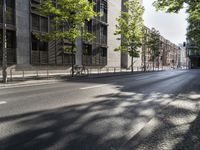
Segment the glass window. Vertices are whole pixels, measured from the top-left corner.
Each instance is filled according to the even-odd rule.
[[[6,23],[11,24],[13,25],[15,20],[14,19],[14,12],[13,8],[9,7],[8,6],[6,13]]]
[[[40,2],[40,0],[31,0],[31,3],[35,5],[38,5]]]
[[[0,23],[4,22],[3,21],[3,8],[1,4],[0,5]]]
[[[38,47],[40,46],[38,46],[39,42],[33,34],[32,36],[32,50],[35,51],[39,50],[39,48]]]
[[[15,6],[15,0],[6,0],[6,6],[12,8],[16,7]]]
[[[85,26],[86,33],[87,32],[92,32],[92,21],[90,20],[91,21],[86,21]]]
[[[101,17],[101,21],[106,22],[107,22],[107,2],[104,0],[102,1],[101,2],[100,7],[100,11],[102,15]]]
[[[44,32],[48,32],[48,19],[44,17],[41,17],[41,31]]]
[[[103,44],[107,44],[107,26],[103,25],[101,25],[101,43]]]
[[[92,54],[92,46],[87,44],[84,44],[83,47],[83,51],[84,55],[88,55],[91,56]]]
[[[40,41],[39,44],[39,50],[42,51],[47,51],[48,49],[48,44],[46,42]]]
[[[6,36],[7,40],[6,38],[7,42],[7,48],[15,48],[15,32],[11,31],[7,31],[6,34]]]
[[[32,14],[32,26],[33,30],[38,30],[39,32],[40,28],[40,17],[38,15],[34,14]]]
[[[35,51],[48,51],[48,43],[43,41],[38,40],[33,34],[32,36],[32,50]]]
[[[0,31],[0,48],[2,51],[3,44],[2,46],[3,42],[3,34],[1,29]]]
[[[107,48],[101,48],[101,56],[103,57],[107,57]]]

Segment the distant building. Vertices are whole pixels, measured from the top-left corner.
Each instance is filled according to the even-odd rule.
[[[161,35],[160,36],[160,41],[159,48],[160,53],[158,57],[156,58],[155,63],[155,67],[158,68],[165,67],[178,68],[180,65],[180,50],[179,46],[178,46],[166,39]],[[153,67],[152,55],[152,51],[149,47],[144,44],[143,43],[142,54],[142,65],[143,67],[146,61],[146,65],[147,69]],[[152,30],[146,27],[146,33],[150,33],[151,31]],[[148,38],[146,38],[144,39],[148,41]]]

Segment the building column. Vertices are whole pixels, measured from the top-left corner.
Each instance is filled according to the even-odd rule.
[[[17,47],[17,65],[21,66],[25,66],[30,65],[30,8],[30,1],[28,0],[16,0],[16,33],[17,41],[16,39]]]
[[[76,42],[76,49],[75,60],[75,64],[79,66],[82,66],[83,64],[83,60],[82,62],[83,57],[82,59],[83,52],[82,47],[82,41],[80,37]]]

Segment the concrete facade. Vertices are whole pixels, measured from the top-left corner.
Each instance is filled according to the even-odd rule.
[[[82,44],[83,44],[81,39],[78,39],[76,43],[76,45],[77,47],[75,61],[76,59],[76,65],[77,65],[81,66],[83,61],[82,57],[83,51]]]
[[[92,33],[97,37],[91,45],[92,47],[92,54],[86,57],[82,55],[84,55],[84,44],[89,44],[84,42],[79,38],[76,43],[77,49],[75,56],[75,65],[83,65],[95,67],[114,67],[131,68],[131,57],[127,53],[123,53],[114,50],[121,44],[121,40],[117,40],[118,36],[114,35],[116,28],[117,23],[116,18],[120,17],[121,11],[126,11],[123,5],[126,0],[92,0],[102,7],[106,8],[107,14],[106,19],[100,17],[94,20],[92,24],[92,28],[95,26],[95,31],[92,29]],[[33,49],[33,42],[35,42],[33,38],[33,32],[41,32],[41,24],[43,17],[39,16],[39,31],[35,30],[36,26],[34,25],[33,18],[33,14],[36,18],[35,5],[41,0],[15,0],[15,24],[13,30],[15,30],[16,38],[16,62],[17,66],[40,66],[44,65],[53,66],[59,65],[70,66],[71,60],[71,54],[60,55],[64,52],[58,48],[60,47],[55,45],[58,43],[53,41],[48,46],[48,51],[41,50],[38,48],[41,43],[37,45],[36,49]],[[141,54],[139,58],[134,58],[134,67],[142,67],[143,63],[142,48],[140,50]],[[107,34],[106,41],[102,42],[101,38],[102,26],[107,27]],[[167,60],[170,56],[166,49],[165,51],[167,56],[166,63],[172,60]],[[164,61],[165,60],[163,51],[163,65],[165,64]],[[39,60],[40,63],[36,64],[32,63]],[[101,52],[106,49],[106,54]],[[85,60],[90,63],[84,64]],[[103,8],[99,8],[101,9],[95,11],[99,11]],[[49,29],[47,26],[47,33]],[[49,20],[47,21],[49,26]],[[141,0],[141,5],[143,1]]]
[[[107,66],[114,67],[120,67],[121,65],[121,52],[118,52],[114,51],[114,49],[120,46],[121,43],[118,39],[117,41],[117,36],[114,35],[116,28],[117,23],[116,18],[118,18],[120,16],[121,12],[121,0],[108,0],[108,25],[109,23],[108,30],[108,54],[107,52],[108,57],[107,62]]]
[[[34,26],[33,15],[34,14],[36,18],[37,13],[35,13],[35,5],[39,4],[40,0],[15,0],[15,24],[13,25],[13,29],[16,35],[16,49],[15,47],[16,55],[16,61],[15,65],[20,68],[27,67],[47,65],[49,66],[62,65],[67,65],[62,62],[68,62],[69,67],[70,65],[71,58],[69,53],[67,57],[59,55],[62,53],[55,44],[56,42],[50,42],[48,46],[48,52],[44,51],[40,51],[39,48],[41,43],[37,45],[37,49],[33,49],[33,42],[35,42],[33,38],[34,32],[41,32],[42,17],[38,16],[39,22],[39,31],[35,30],[37,23]],[[131,64],[131,59],[128,55],[114,50],[121,44],[120,40],[117,40],[118,36],[114,35],[116,28],[117,23],[116,19],[120,16],[121,12],[123,9],[123,3],[128,0],[92,0],[98,4],[101,3],[107,4],[106,8],[107,10],[107,21],[103,20],[103,24],[101,18],[97,18],[97,21],[92,24],[93,26],[96,25],[98,26],[94,34],[97,36],[101,37],[101,25],[107,26],[107,42],[102,44],[100,39],[99,43],[98,39],[91,45],[94,46],[94,54],[89,58],[91,63],[92,64],[88,66],[107,67],[120,67],[129,68]],[[75,56],[75,65],[84,65],[83,55],[84,53],[83,46],[84,42],[79,38],[76,43],[77,49]],[[101,48],[106,48],[107,52],[106,57],[104,56],[101,60],[97,60],[102,56]],[[141,58],[134,58],[135,64],[133,65],[140,66],[141,62]],[[38,60],[40,63],[35,64]],[[102,60],[104,62],[101,64]]]
[[[27,0],[17,0],[15,1],[16,17],[16,37],[17,57],[17,64],[20,65],[30,65],[30,22],[30,8],[30,2]]]

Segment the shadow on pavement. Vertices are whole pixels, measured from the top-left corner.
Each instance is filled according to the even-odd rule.
[[[5,150],[33,150],[55,149],[62,150],[115,150],[154,149],[199,149],[200,143],[200,115],[199,111],[200,105],[200,100],[199,91],[200,87],[199,78],[196,78],[194,82],[189,85],[178,97],[171,92],[152,91],[145,93],[145,89],[142,89],[142,87],[127,89],[125,85],[118,85],[119,93],[102,95],[99,95],[93,98],[104,100],[98,102],[94,102],[53,109],[3,117],[0,118],[0,122],[9,127],[13,122],[18,129],[18,133],[13,135],[9,135],[0,140],[0,149]],[[153,80],[152,83],[148,88],[154,85]],[[173,101],[176,96],[177,100]]]

